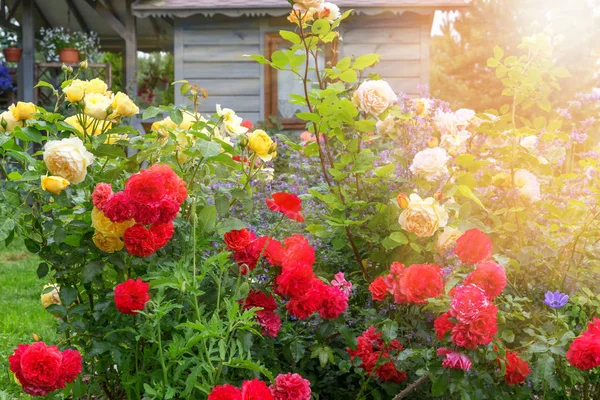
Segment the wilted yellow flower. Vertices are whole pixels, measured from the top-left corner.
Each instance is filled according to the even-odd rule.
[[[16,126],[20,125],[18,120],[16,119],[11,111],[6,111],[0,114],[0,132],[12,132]],[[3,126],[3,122],[5,123],[5,127]]]
[[[58,195],[66,188],[70,185],[69,181],[59,176],[41,176],[41,186],[43,190],[48,191],[54,194]]]
[[[87,167],[93,163],[94,156],[87,151],[81,140],[77,137],[72,137],[67,139],[57,140],[47,142],[44,148],[43,159],[47,167],[51,174],[64,178],[73,184],[81,183],[85,178],[87,173]]]
[[[77,102],[83,99],[86,90],[87,82],[77,79],[72,81],[70,85],[64,88],[63,91],[67,97],[71,102]]]
[[[135,103],[131,100],[127,94],[120,92],[118,92],[113,99],[112,107],[119,115],[127,117],[134,115],[139,113],[139,109]]]
[[[33,114],[37,113],[37,108],[33,103],[27,102],[18,102],[16,106],[14,104],[9,107],[9,111],[10,110],[17,121],[28,120],[34,118]]]
[[[44,308],[48,307],[55,304],[60,306],[62,303],[60,299],[60,288],[55,285],[46,285],[41,295],[41,302]],[[52,287],[52,290],[46,290]]]
[[[122,241],[119,236],[110,235],[106,235],[99,231],[96,231],[92,239],[95,245],[101,250],[107,253],[114,253],[115,251],[119,251],[123,249],[124,245]]]
[[[125,230],[135,224],[135,222],[133,219],[126,221],[122,223],[114,223],[107,217],[98,208],[94,207],[91,214],[92,222],[92,226],[98,231],[103,234],[107,236],[116,236],[120,237],[123,236]]]
[[[273,151],[272,147],[274,143],[265,131],[260,129],[257,129],[248,136],[248,147],[258,155],[262,160],[266,161],[270,161],[277,153]]]
[[[85,103],[84,113],[89,116],[101,120],[105,120],[107,116],[107,112],[112,104],[112,100],[108,97],[103,94],[95,93],[90,93],[85,95],[84,99]]]
[[[88,80],[85,90],[86,95],[89,94],[93,93],[98,94],[105,94],[108,88],[106,83],[100,79],[99,78],[95,78],[89,81]]]

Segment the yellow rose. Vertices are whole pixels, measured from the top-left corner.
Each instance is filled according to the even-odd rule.
[[[226,108],[221,108],[220,104],[217,104],[216,107],[217,114],[221,119],[226,132],[235,137],[241,134],[246,134],[249,129],[241,125],[243,123],[243,119],[236,114],[232,109]]]
[[[446,226],[448,219],[448,215],[446,211],[434,198],[430,197],[424,200],[416,194],[410,194],[410,202],[407,208],[400,214],[399,223],[406,232],[411,232],[420,237],[432,237],[438,229]]]
[[[154,122],[151,127],[151,130],[155,131],[159,133],[164,136],[167,136],[167,131],[165,130],[170,130],[175,129],[179,126],[173,122],[170,118],[171,117],[166,117],[165,119],[158,121]]]
[[[302,20],[303,25],[310,22],[314,19],[314,9],[310,9],[306,11],[297,10],[293,9],[290,13],[287,18],[289,22],[294,23],[292,24],[300,25],[300,21],[298,17],[299,13]]]
[[[76,129],[82,134],[95,135],[99,135],[103,132],[112,128],[112,123],[108,121],[99,121],[92,117],[86,116],[82,114],[71,116],[65,119],[64,122],[72,126]],[[85,120],[86,128],[85,131],[79,121],[83,122]]]
[[[121,223],[114,223],[107,217],[98,208],[94,207],[91,214],[92,222],[92,226],[98,231],[103,234],[107,236],[116,236],[120,237],[123,236],[125,230],[135,224],[135,221],[132,219],[128,221]]]
[[[449,226],[447,226],[438,236],[438,238],[435,244],[435,250],[441,255],[445,254],[452,248],[453,248],[458,238],[462,237],[462,232],[459,230]]]
[[[125,93],[119,92],[115,95],[112,103],[112,107],[119,115],[127,117],[134,115],[139,113],[139,109],[131,99]]]
[[[108,88],[105,82],[98,78],[96,78],[87,82],[85,89],[86,96],[88,94],[96,93],[94,94],[105,94]]]
[[[248,144],[249,148],[257,154],[262,160],[266,161],[270,161],[276,154],[272,149],[274,143],[264,130],[257,129],[249,135],[248,140]]]
[[[179,124],[178,128],[182,130],[189,130],[197,121],[196,117],[194,115],[187,112],[183,112],[182,115],[183,115],[183,119],[181,123]],[[200,120],[204,120],[204,118],[200,117]]]
[[[44,147],[43,158],[47,168],[51,174],[64,178],[73,184],[81,183],[85,178],[87,173],[87,167],[93,163],[94,156],[87,151],[81,140],[77,137],[73,137],[67,139],[48,141]]]
[[[95,118],[99,120],[105,120],[107,116],[107,112],[112,104],[112,100],[108,97],[102,94],[96,93],[90,93],[85,95],[84,99],[85,103],[84,113],[89,116]]]
[[[60,287],[53,285],[46,285],[41,295],[41,303],[45,309],[51,305],[61,305],[62,303],[60,299]],[[52,290],[48,290],[46,289],[52,288]]]
[[[409,206],[410,203],[409,198],[405,193],[399,193],[397,197],[396,198],[397,203],[400,208],[405,209]]]
[[[77,79],[73,80],[71,84],[63,89],[63,91],[67,97],[71,102],[78,102],[84,98],[87,82]]]
[[[9,109],[12,113],[16,120],[21,121],[23,120],[34,119],[33,114],[37,113],[37,108],[33,103],[25,102],[18,102],[16,106],[14,104],[9,107]]]
[[[106,235],[99,231],[96,231],[92,239],[94,243],[98,248],[104,252],[109,253],[114,253],[115,251],[119,251],[123,249],[124,245],[122,241],[119,236],[110,235]]]
[[[15,127],[20,125],[18,120],[16,119],[11,111],[6,111],[0,114],[0,132],[13,132]],[[4,125],[5,122],[5,127],[1,125]]]
[[[48,191],[54,194],[58,195],[66,188],[70,185],[69,181],[59,176],[41,176],[41,186],[43,190]]]
[[[129,141],[129,136],[125,134],[109,134],[104,142],[104,144],[114,144],[119,141]]]

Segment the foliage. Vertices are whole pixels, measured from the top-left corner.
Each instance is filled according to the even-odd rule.
[[[77,49],[80,53],[81,59],[85,59],[92,63],[99,57],[100,44],[98,35],[94,32],[87,33],[80,31],[71,32],[61,27],[47,29],[41,27],[40,32],[41,39],[38,45],[47,62],[55,62],[59,61],[59,54],[60,50],[70,48]]]
[[[173,56],[169,53],[151,53],[146,57],[140,57],[138,64],[138,95],[142,103],[150,105],[170,104],[174,103],[174,93],[173,86],[168,84],[174,80],[174,61]]]
[[[6,29],[2,29],[1,31],[0,29],[0,46],[3,48],[19,47],[20,42],[18,34],[7,30]]]

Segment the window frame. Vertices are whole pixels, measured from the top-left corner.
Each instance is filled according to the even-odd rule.
[[[306,128],[306,122],[298,118],[279,118],[278,101],[278,88],[277,84],[278,76],[278,71],[266,63],[264,66],[264,117],[266,122],[270,124],[269,117],[274,116],[278,117],[284,129],[289,130],[301,130]],[[278,32],[267,32],[264,37],[265,45],[265,57],[270,60],[272,55],[275,51],[280,50],[282,46],[290,44],[289,42],[282,38]],[[325,63],[335,64],[337,60],[337,39],[333,42],[325,45],[323,49],[325,57]],[[325,68],[325,66],[320,66],[320,68]]]

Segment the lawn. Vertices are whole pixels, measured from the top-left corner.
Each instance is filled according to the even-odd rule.
[[[36,271],[38,262],[37,258],[29,253],[21,243],[13,243],[7,249],[2,242],[0,246],[0,308],[0,368],[0,400],[17,399],[30,399],[30,396],[22,395],[19,387],[12,378],[8,368],[8,358],[19,343],[30,343],[34,340],[32,335],[36,334],[48,343],[53,342],[55,327],[55,318],[44,310],[40,301],[40,296],[44,283],[37,278]]]

